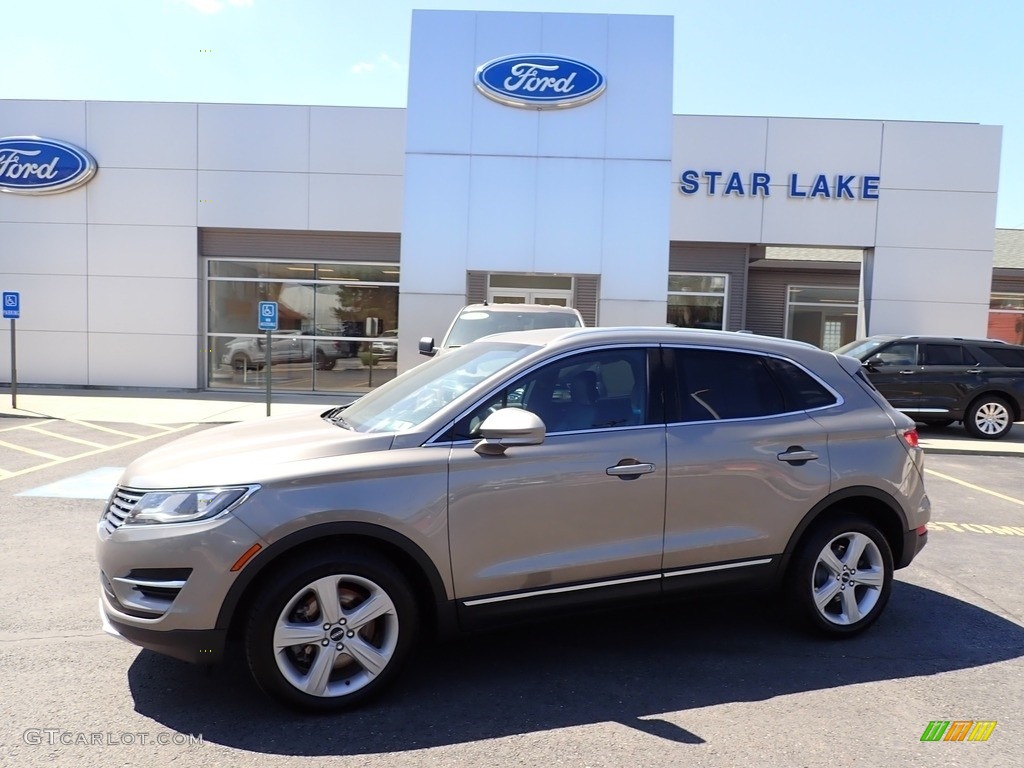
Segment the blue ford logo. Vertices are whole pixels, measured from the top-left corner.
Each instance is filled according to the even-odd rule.
[[[93,176],[97,167],[94,159],[85,150],[57,140],[28,136],[0,138],[0,191],[22,194],[46,194],[67,191],[85,183]]]
[[[537,109],[562,108],[578,106],[596,99],[605,90],[605,77],[591,66],[568,58],[548,55],[515,55],[496,59],[480,66],[476,71],[475,82],[477,89],[488,98],[509,106]]]

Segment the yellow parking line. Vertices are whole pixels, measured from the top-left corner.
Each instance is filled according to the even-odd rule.
[[[996,492],[958,479],[930,469],[925,469],[925,472],[935,476],[958,484],[976,491],[982,492],[1012,503],[1019,505],[1024,506],[1024,500],[1019,499]]]
[[[89,446],[97,448],[105,447],[103,444],[97,443],[79,438],[53,432],[34,426],[27,426],[25,429],[38,433]]]
[[[156,438],[166,436],[169,432],[144,436],[137,436],[135,439],[64,458],[57,458],[53,461],[0,476],[0,481],[59,465],[75,460],[96,455],[150,440]],[[192,423],[175,428],[172,432],[178,432],[195,427],[198,423]]]
[[[930,521],[927,525],[929,531],[971,532],[975,533],[1020,536],[1024,537],[1024,527],[1018,526],[998,526],[989,524],[939,521]]]
[[[0,441],[0,446],[6,447],[26,453],[48,459],[58,459],[58,456],[29,448],[8,443],[4,441]]]
[[[37,425],[30,425],[22,424],[22,425],[0,428],[0,432],[6,432],[24,429],[26,429]],[[47,419],[42,423],[52,423],[56,419]]]
[[[114,429],[90,422],[80,421],[72,419],[66,419],[67,422],[114,434],[134,438],[143,437],[136,434]]]

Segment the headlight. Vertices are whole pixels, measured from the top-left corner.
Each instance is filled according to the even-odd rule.
[[[255,490],[258,486],[236,488],[221,488],[192,490],[158,491],[145,493],[132,508],[125,520],[125,524],[151,524],[192,522],[211,518],[229,509]]]

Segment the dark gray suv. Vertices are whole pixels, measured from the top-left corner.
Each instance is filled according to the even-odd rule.
[[[127,467],[98,524],[99,601],[106,630],[139,645],[192,662],[211,663],[238,648],[262,689],[292,706],[325,711],[357,703],[386,686],[424,637],[527,616],[714,590],[780,588],[801,621],[820,633],[841,638],[863,631],[879,618],[889,599],[894,570],[909,565],[926,542],[930,509],[914,423],[890,407],[863,377],[859,361],[795,342],[736,333],[659,328],[543,329],[493,336],[437,356],[345,407],[210,429],[160,447]]]
[[[1008,435],[1014,423],[1024,417],[1024,347],[996,341],[950,337],[918,336],[883,336],[879,335],[853,342],[837,350],[838,354],[850,355],[862,361],[870,380],[894,407],[924,424],[941,427],[962,421],[968,433],[979,439],[999,439]]]

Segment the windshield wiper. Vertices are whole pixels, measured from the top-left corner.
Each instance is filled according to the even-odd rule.
[[[341,414],[348,406],[347,405],[334,408],[322,414],[322,418],[331,422],[336,425],[349,430],[354,429],[344,418]]]

